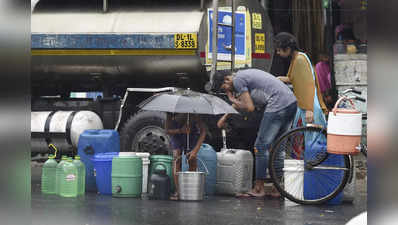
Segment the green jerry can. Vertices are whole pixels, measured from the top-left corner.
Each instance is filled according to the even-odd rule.
[[[112,197],[141,197],[142,189],[142,159],[137,156],[122,156],[120,157],[114,157],[112,161]]]
[[[170,177],[171,183],[171,190],[173,191],[175,190],[174,186],[173,169],[172,163],[173,161],[173,157],[168,155],[154,155],[150,156],[150,169],[149,176],[150,178],[155,171],[155,169],[159,169],[162,167],[166,170],[166,174]],[[147,186],[150,188],[151,187],[151,183]]]
[[[79,155],[77,155],[73,161],[73,164],[77,167],[78,175],[78,195],[84,195],[85,191],[85,173],[86,171],[85,166],[81,160]]]
[[[78,193],[78,174],[77,167],[73,164],[72,159],[68,159],[67,162],[64,163],[62,167],[62,179],[60,183],[60,196],[65,197],[77,197]]]
[[[58,164],[55,159],[55,155],[49,155],[48,159],[44,164],[42,168],[41,185],[41,190],[43,194],[56,194],[56,169]]]
[[[62,176],[63,171],[62,169],[63,165],[66,161],[67,160],[67,156],[63,155],[60,162],[58,164],[56,168],[56,194],[59,195],[60,193],[60,185],[62,178],[63,174]]]

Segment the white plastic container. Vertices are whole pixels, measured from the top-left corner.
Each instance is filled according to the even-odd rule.
[[[234,195],[240,193],[244,193],[250,191],[252,187],[253,167],[253,156],[251,152],[246,150],[234,149],[223,149],[217,153],[217,170],[216,189],[216,193],[221,194],[230,195]]]
[[[357,170],[355,166],[354,165],[352,173],[349,179],[349,180],[343,190],[343,202],[347,202],[351,203],[353,202],[355,198],[356,188],[356,174]]]
[[[244,193],[250,191],[252,188],[253,166],[254,162],[253,156],[251,152],[246,150],[234,149],[228,149],[226,145],[226,132],[223,128],[222,132],[223,142],[223,147],[220,152],[217,153],[217,165],[216,172],[217,170],[216,185],[216,193],[220,194],[231,195],[235,195],[239,193]]]
[[[284,175],[284,180],[285,190],[289,193],[298,198],[303,198],[304,196],[304,161],[302,160],[284,160],[284,169],[283,167]],[[293,202],[286,198],[285,199],[285,206],[293,206],[298,205],[297,203]]]
[[[356,154],[360,152],[357,148],[360,144],[362,132],[362,115],[355,107],[351,100],[350,102],[352,105],[353,109],[337,108],[340,102],[344,100],[344,98],[340,98],[336,103],[334,109],[329,114],[328,120],[327,135],[327,152],[334,154]]]
[[[142,160],[142,193],[147,193],[148,179],[148,171],[150,162],[149,157],[150,157],[150,153],[142,152],[120,152],[119,155],[119,157],[128,156],[137,156],[141,158]]]

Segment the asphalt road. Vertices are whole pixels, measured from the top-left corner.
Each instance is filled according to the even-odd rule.
[[[77,198],[63,198],[56,196],[50,196],[42,195],[40,191],[40,185],[41,167],[32,166],[32,224],[42,225],[67,224],[95,225],[126,224],[180,225],[212,224],[245,225],[257,224],[276,225],[343,225],[353,217],[366,210],[367,195],[366,190],[366,183],[358,182],[358,191],[353,204],[349,203],[338,205],[306,206],[299,205],[289,206],[282,200],[269,198],[259,199],[241,199],[225,196],[214,196],[200,202],[166,201],[144,200],[132,198],[113,198],[109,196],[103,196],[92,193],[88,193],[84,196]]]

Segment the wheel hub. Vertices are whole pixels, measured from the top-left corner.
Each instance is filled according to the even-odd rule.
[[[167,155],[168,147],[170,142],[169,138],[165,133],[164,129],[161,128],[156,126],[148,126],[138,131],[133,141],[132,147],[132,151],[141,152],[148,152],[152,154],[164,154],[165,151]]]

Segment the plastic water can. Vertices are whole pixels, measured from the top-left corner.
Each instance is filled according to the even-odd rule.
[[[86,191],[93,192],[97,191],[96,183],[96,179],[94,175],[94,165],[93,160],[94,154],[98,153],[111,152],[120,152],[120,141],[119,134],[114,130],[87,130],[83,132],[80,136],[78,144],[78,154],[85,166],[86,170]]]
[[[44,163],[42,168],[41,185],[41,190],[43,194],[56,194],[56,168],[58,164],[55,159],[55,155],[49,155],[48,160]]]
[[[59,195],[60,193],[60,187],[61,181],[63,178],[63,165],[67,160],[67,158],[64,154],[61,158],[61,160],[59,164],[57,165],[56,170],[56,194]]]
[[[114,157],[112,163],[112,197],[140,197],[142,193],[142,159],[137,156],[120,156],[118,157]]]
[[[304,173],[304,199],[314,199],[322,197],[327,195],[331,193],[341,181],[345,173],[341,170],[306,170]],[[319,141],[309,146],[306,144],[305,148],[304,159],[309,160],[314,159],[317,154],[321,151],[326,151],[326,143]],[[344,166],[344,155],[329,154],[327,159],[319,165],[328,166],[333,166],[340,167]],[[340,204],[342,201],[343,191],[337,195],[337,196],[330,200],[325,203],[329,204]]]
[[[288,193],[292,193],[295,197],[296,196],[303,198],[304,196],[304,161],[302,160],[284,160],[284,165],[283,172],[285,189]],[[295,203],[286,198],[285,199],[285,205],[290,206],[299,205]]]
[[[78,195],[84,195],[85,191],[85,172],[86,172],[84,164],[81,162],[80,158],[81,157],[77,155],[73,161],[74,165],[77,167],[78,173]]]
[[[151,175],[150,180],[151,186],[149,196],[150,199],[161,200],[169,200],[171,191],[171,182],[170,178],[167,174],[165,168],[161,167],[157,169],[156,168],[153,174]]]
[[[150,178],[153,172],[154,174],[155,168],[159,168],[162,167],[166,170],[166,174],[170,177],[171,181],[171,190],[173,191],[175,190],[174,186],[173,171],[172,163],[173,161],[173,157],[168,155],[151,155],[150,158],[150,163],[149,176]],[[149,186],[151,185],[150,183]]]
[[[223,149],[217,153],[217,173],[216,188],[216,192],[220,194],[230,195],[234,195],[238,193],[243,193],[247,192],[252,189],[253,166],[253,156],[251,152],[246,150],[234,149]]]
[[[119,152],[107,152],[103,153],[99,153],[95,154],[93,159],[96,182],[97,189],[99,194],[106,195],[111,195],[112,193],[112,161],[114,157],[118,157]]]
[[[142,192],[143,194],[147,193],[148,190],[147,185],[148,187],[148,183],[149,175],[148,177],[149,170],[149,166],[150,162],[149,157],[150,157],[150,153],[144,152],[121,152],[120,151],[119,156],[137,156],[141,158],[142,160]]]
[[[63,164],[62,169],[63,170],[62,179],[60,183],[60,196],[65,197],[76,197],[78,194],[78,174],[77,167],[73,164],[71,159],[67,159],[69,160]]]
[[[357,148],[360,144],[362,132],[362,115],[355,107],[351,100],[349,101],[354,109],[337,108],[339,104],[345,98],[340,98],[336,103],[333,110],[329,114],[328,120],[327,139],[327,152],[334,154],[350,154],[354,155],[360,152]]]

